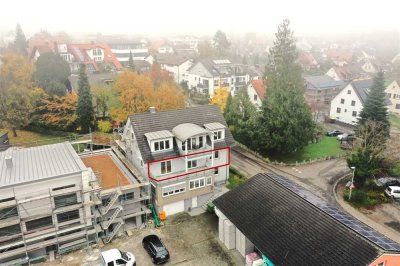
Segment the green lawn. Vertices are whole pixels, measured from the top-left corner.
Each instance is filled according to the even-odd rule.
[[[400,129],[400,117],[393,114],[389,114],[389,119],[391,126],[396,128],[399,129]]]
[[[25,130],[17,130],[17,137],[13,136],[12,130],[4,129],[0,129],[0,133],[8,132],[8,136],[11,144],[13,145],[32,146],[42,145],[46,144],[55,143],[58,138],[59,141],[59,136],[56,135],[39,133]]]
[[[336,137],[329,137],[325,136],[317,143],[313,143],[306,146],[303,150],[293,154],[288,155],[276,154],[271,154],[266,156],[271,159],[269,160],[275,161],[289,163],[301,162],[305,160],[316,159],[322,158],[330,156],[345,155],[347,151],[340,149],[340,141],[337,140]]]

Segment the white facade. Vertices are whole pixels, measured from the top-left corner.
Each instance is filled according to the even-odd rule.
[[[389,112],[399,115],[400,115],[400,87],[398,83],[395,80],[387,86],[385,91],[391,103],[388,107]]]
[[[340,91],[331,101],[330,113],[330,117],[342,122],[353,125],[357,123],[359,115],[363,108],[363,104],[352,85],[348,84],[345,88]]]
[[[367,72],[368,73],[376,73],[377,71],[376,67],[372,63],[370,60],[366,60],[362,65],[361,67],[363,71]]]
[[[88,55],[90,58],[91,59],[97,62],[103,62],[104,60],[104,50],[101,48],[94,48],[86,51]]]
[[[173,53],[174,53],[174,51],[172,47],[170,46],[162,46],[158,48],[158,53],[162,54]]]
[[[188,69],[192,66],[192,64],[191,60],[186,60],[186,61],[179,65],[175,65],[161,64],[161,68],[169,72],[173,75],[174,81],[179,84],[180,82],[184,81],[188,81],[188,72],[187,74]]]
[[[250,83],[247,87],[247,92],[250,100],[252,104],[258,108],[258,109],[260,108],[262,104],[262,100],[261,99],[257,93],[257,92],[252,84]]]
[[[334,80],[338,81],[342,80],[341,79],[338,75],[333,67],[331,68],[327,71],[325,75],[332,77]]]

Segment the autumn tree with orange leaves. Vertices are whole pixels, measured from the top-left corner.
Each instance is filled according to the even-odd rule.
[[[222,88],[219,88],[214,91],[214,95],[212,99],[210,100],[210,104],[214,105],[218,105],[220,108],[223,114],[226,107],[226,106],[229,94],[230,93],[228,89],[224,87],[220,87]]]

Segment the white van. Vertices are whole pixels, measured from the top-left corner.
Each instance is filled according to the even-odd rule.
[[[389,186],[385,191],[385,192],[389,197],[394,198],[399,198],[400,200],[400,187],[398,186]]]
[[[121,265],[132,266],[136,266],[136,263],[135,258],[133,254],[129,252],[124,252],[117,249],[111,249],[101,253],[101,257],[102,263],[103,266],[114,266]]]

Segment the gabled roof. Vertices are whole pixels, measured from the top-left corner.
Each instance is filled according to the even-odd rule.
[[[368,95],[368,91],[373,84],[373,80],[371,79],[367,79],[369,80],[362,80],[352,81],[351,84],[359,98],[364,105],[364,103]]]
[[[276,265],[367,265],[376,259],[383,251],[379,247],[346,226],[338,220],[329,215],[321,208],[327,208],[328,204],[310,193],[304,197],[296,192],[296,187],[289,189],[289,183],[279,182],[269,174],[257,174],[242,185],[221,196],[214,201],[215,205],[254,245]],[[321,200],[319,207],[311,203],[311,198],[315,201]],[[373,228],[369,230],[374,233]]]
[[[261,100],[264,100],[266,97],[266,86],[265,88],[263,80],[259,79],[260,80],[251,80],[250,82],[254,88],[258,96]]]
[[[306,80],[307,84],[308,83],[314,87],[314,88],[318,88],[323,89],[323,88],[340,87],[344,86],[346,83],[345,81],[341,81],[341,80],[338,81],[327,75],[319,75],[317,76],[307,76],[303,78]]]
[[[225,127],[225,141],[220,141],[218,145],[225,146],[232,146],[235,142],[232,135],[229,130],[225,120],[218,106],[214,105],[204,105],[200,106],[175,110],[164,111],[153,113],[147,113],[137,114],[129,116],[129,119],[135,134],[140,152],[144,161],[147,162],[155,159],[151,152],[145,136],[146,133],[164,130],[172,131],[173,128],[181,124],[188,123],[192,123],[198,126],[203,127],[204,124],[216,122],[223,124]],[[173,153],[167,155],[170,156],[179,155],[175,149]],[[156,156],[166,156],[161,153]]]
[[[185,57],[179,55],[171,54],[158,54],[156,58],[157,63],[162,64],[174,66],[178,66],[184,63],[189,60]]]
[[[334,67],[334,70],[341,80],[350,80],[357,79],[365,75],[364,71],[359,66],[355,65],[346,65],[344,66],[338,67]]]
[[[3,152],[0,152],[0,187],[4,187],[46,179],[75,174],[83,171],[87,169],[69,142],[63,142],[65,143],[54,144],[28,148],[16,149],[9,149]],[[11,168],[6,166],[6,156],[11,156],[12,164]]]

